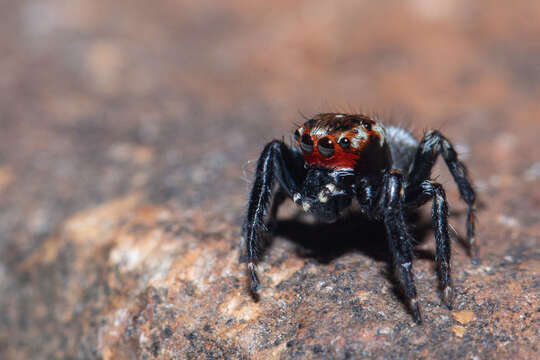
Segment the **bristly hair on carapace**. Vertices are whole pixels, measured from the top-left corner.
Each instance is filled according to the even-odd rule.
[[[340,169],[345,168],[354,168],[364,153],[374,145],[382,147],[385,139],[384,128],[377,126],[377,122],[367,115],[357,114],[323,113],[315,116],[296,129],[295,134],[296,143],[303,152],[306,162],[311,165],[318,165],[323,167]]]

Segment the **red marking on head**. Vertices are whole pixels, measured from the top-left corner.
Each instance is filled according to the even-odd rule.
[[[368,117],[361,115],[350,115],[327,113],[329,114],[319,114],[314,118],[305,122],[295,133],[297,144],[302,150],[306,162],[311,165],[316,165],[331,168],[354,168],[363,156],[371,156],[363,153],[373,144],[379,144],[380,137],[378,133],[372,130],[372,125],[376,122]],[[348,139],[348,143],[338,143],[344,139]],[[319,145],[321,145],[322,149],[327,154],[322,154]],[[304,146],[301,145],[304,138]],[[327,141],[330,140],[332,147]]]
[[[338,169],[345,168],[354,168],[355,165],[360,157],[359,155],[351,153],[337,153],[330,157],[325,157],[315,152],[309,155],[306,154],[304,157],[307,163],[311,165],[317,165],[329,168],[334,168]]]
[[[325,156],[320,153],[318,146],[319,137],[311,136],[313,143],[313,152],[310,153],[304,152],[304,157],[306,162],[311,165],[317,165],[329,168],[354,168],[355,165],[360,158],[359,149],[355,149],[351,147],[344,149],[338,142],[339,138],[338,134],[331,134],[324,136],[331,139],[334,146],[334,153],[330,156]],[[298,142],[300,145],[300,140]]]

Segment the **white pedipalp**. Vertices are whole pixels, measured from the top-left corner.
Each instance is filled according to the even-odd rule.
[[[328,191],[332,192],[330,193],[335,193],[337,191],[337,187],[334,184],[330,183],[325,186]]]
[[[318,198],[321,203],[325,203],[329,200],[328,196],[327,191],[323,190],[318,194]]]
[[[334,180],[335,181],[337,182],[339,177],[346,176],[350,176],[354,175],[354,169],[352,168],[336,168],[329,174]]]
[[[329,197],[345,194],[345,190],[344,192],[343,190],[338,188],[335,184],[331,183],[327,184],[326,184],[324,189],[319,192],[318,197],[319,201],[323,203],[326,203],[329,199]]]

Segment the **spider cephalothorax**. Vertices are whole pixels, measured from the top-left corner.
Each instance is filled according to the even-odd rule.
[[[267,229],[265,218],[270,201],[274,198],[272,218],[283,200],[288,197],[318,219],[327,222],[335,221],[354,200],[358,203],[361,212],[370,219],[382,221],[385,226],[397,278],[403,289],[416,321],[421,322],[421,315],[412,274],[413,240],[405,224],[406,212],[432,200],[432,213],[436,244],[436,258],[438,275],[443,293],[443,302],[450,307],[454,298],[450,275],[450,244],[448,232],[448,212],[444,187],[430,179],[431,170],[439,153],[444,158],[457,185],[461,196],[468,206],[467,233],[472,251],[476,257],[476,246],[474,242],[474,212],[475,194],[466,174],[466,168],[459,160],[450,142],[437,131],[428,131],[419,143],[407,130],[393,126],[386,127],[369,116],[332,113],[317,114],[295,130],[295,146],[289,147],[281,141],[273,140],[265,146],[259,158],[243,230],[245,239],[252,292],[256,292],[260,286],[255,267],[258,258],[262,235]],[[275,183],[280,185],[274,193]]]
[[[352,168],[364,165],[366,169],[384,165],[386,158],[384,153],[387,149],[385,130],[382,126],[366,116],[359,115],[332,114],[320,114],[307,121],[295,131],[295,139],[298,145],[303,152],[306,163],[310,165],[318,165],[324,167],[337,169]]]

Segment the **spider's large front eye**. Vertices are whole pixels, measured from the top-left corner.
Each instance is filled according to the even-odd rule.
[[[304,152],[309,153],[313,152],[313,141],[310,136],[307,133],[302,136],[301,143],[300,142],[301,147]]]
[[[322,137],[318,142],[318,150],[323,156],[328,157],[332,156],[334,153],[334,145],[331,140],[327,137]]]

